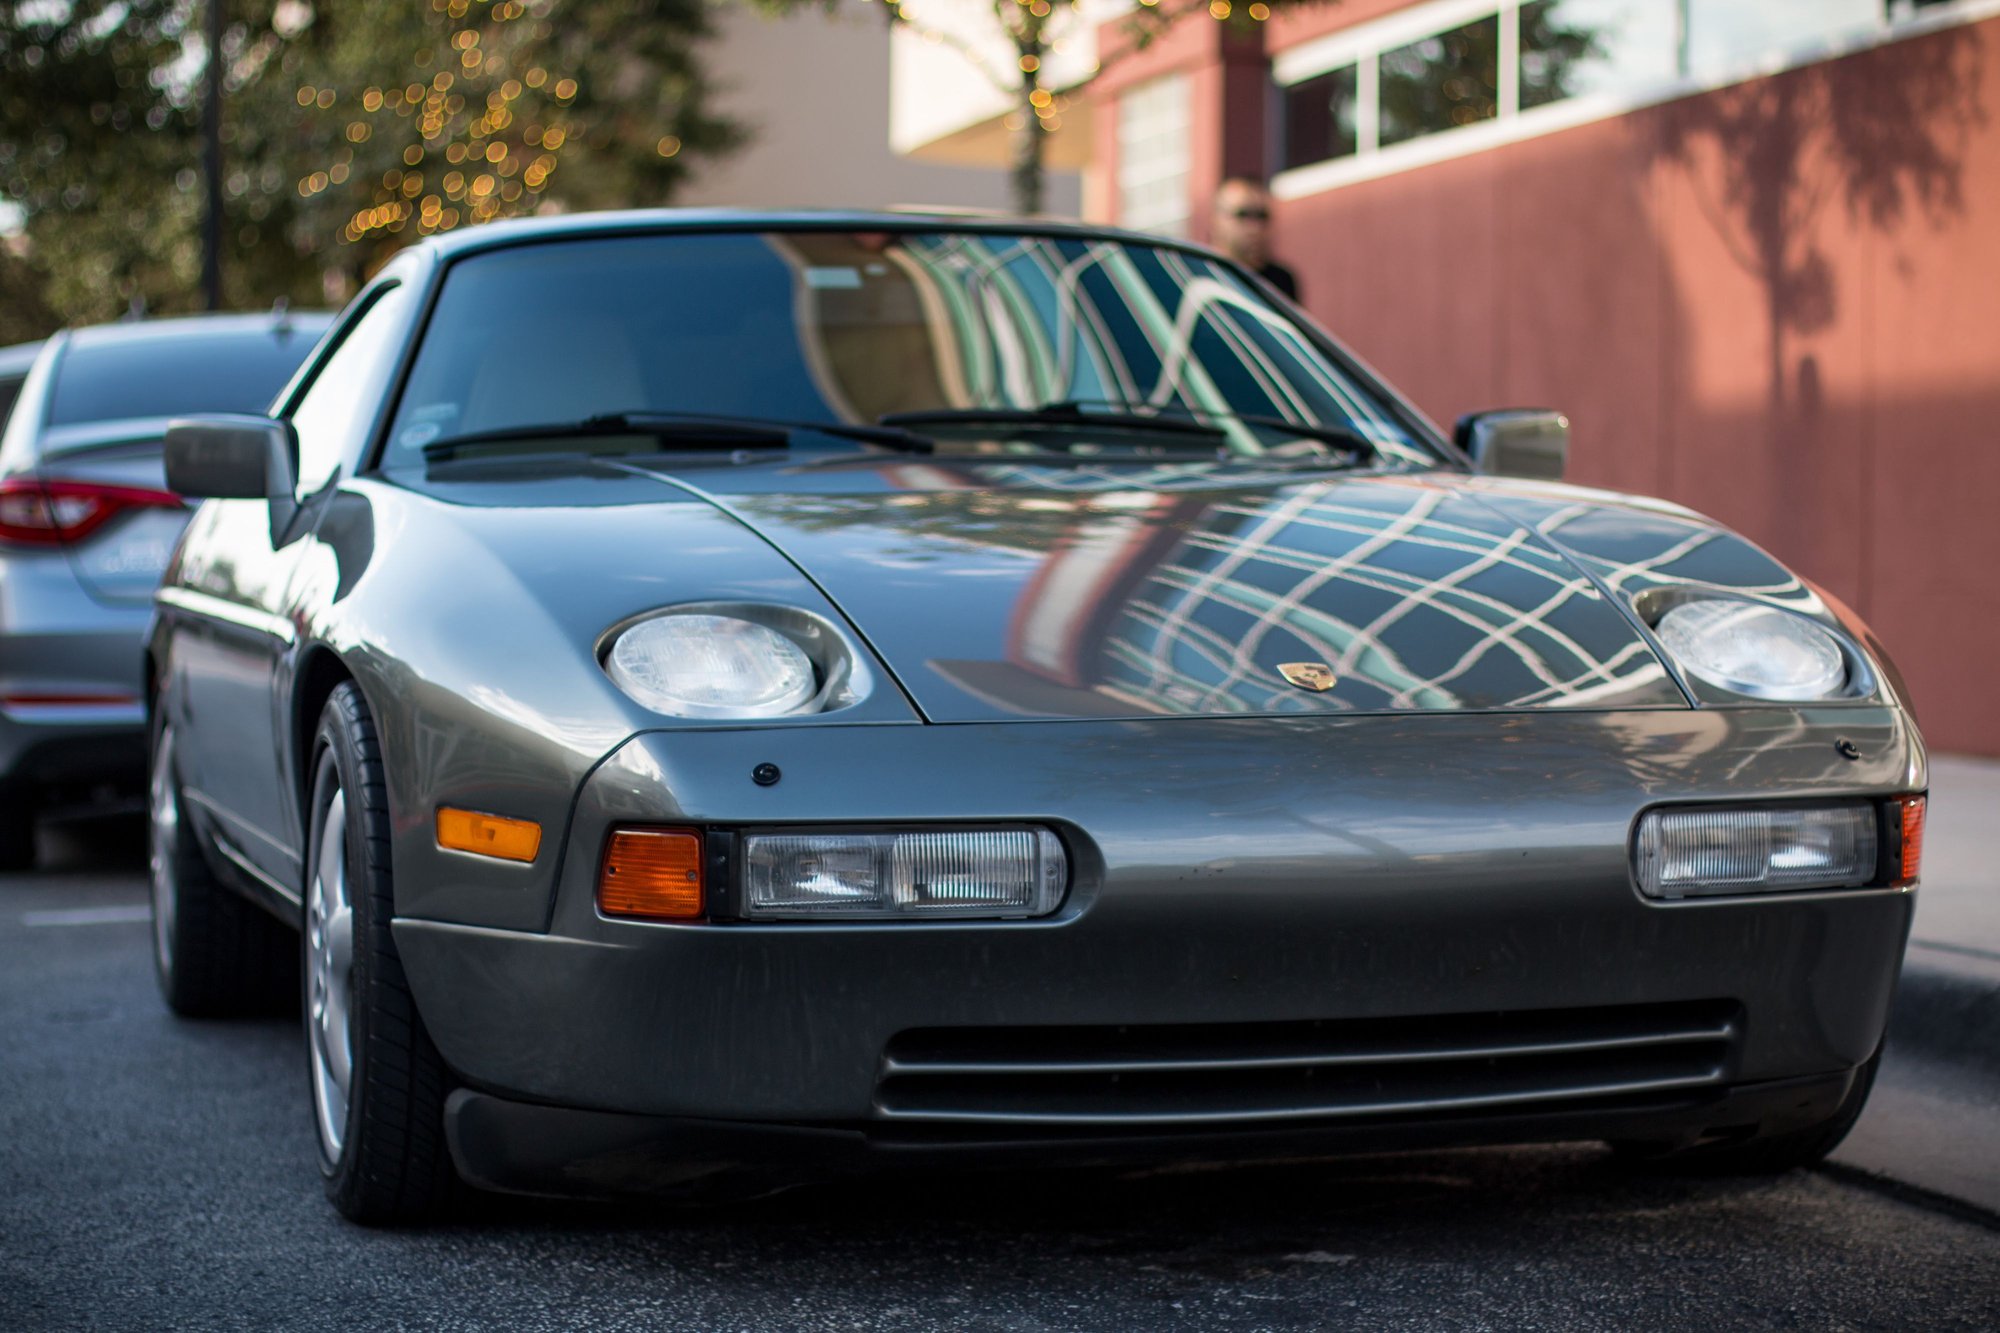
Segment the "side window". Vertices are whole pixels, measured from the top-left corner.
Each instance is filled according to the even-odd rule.
[[[290,417],[299,437],[299,495],[308,495],[320,490],[358,443],[357,437],[373,420],[400,344],[404,318],[413,293],[406,285],[384,287],[344,334],[329,358],[323,363]]]

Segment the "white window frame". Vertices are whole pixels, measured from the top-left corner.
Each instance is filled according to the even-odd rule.
[[[1118,150],[1115,189],[1118,226],[1185,237],[1192,222],[1192,202],[1189,189],[1192,173],[1192,85],[1185,71],[1173,71],[1127,88],[1117,96],[1115,113]],[[1129,205],[1129,195],[1135,190],[1176,180],[1182,183],[1176,211],[1134,215]],[[1169,89],[1176,90],[1171,99],[1177,111],[1177,122],[1136,127],[1128,120],[1134,99],[1160,96]],[[1155,142],[1172,139],[1170,149],[1141,164],[1142,170],[1134,171],[1130,150],[1135,141]]]
[[[1351,64],[1357,67],[1357,151],[1351,155],[1279,171],[1271,180],[1271,193],[1278,199],[1294,199],[1484,151],[1674,100],[1949,28],[2000,17],[2000,0],[1965,0],[1892,15],[1885,10],[1874,29],[1835,39],[1815,39],[1774,54],[1761,55],[1697,78],[1685,73],[1686,34],[1682,32],[1674,77],[1610,91],[1582,94],[1523,111],[1519,107],[1519,7],[1526,0],[1434,0],[1306,42],[1276,55],[1272,65],[1278,107],[1288,86]],[[1377,55],[1497,14],[1500,20],[1498,113],[1494,119],[1431,134],[1385,148],[1380,145]]]

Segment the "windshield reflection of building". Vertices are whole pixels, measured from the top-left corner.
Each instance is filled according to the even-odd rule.
[[[928,463],[889,468],[891,482],[921,490],[1005,488],[1023,508],[1068,505],[1075,519],[1040,556],[1010,615],[1002,663],[934,662],[963,688],[1008,711],[1029,713],[1095,696],[1103,713],[1250,713],[1646,705],[1677,701],[1657,660],[1617,615],[1607,616],[1592,581],[1512,525],[1477,524],[1450,490],[1378,477],[1356,486],[1341,480],[1296,483],[1281,492],[1220,490],[1213,469],[1178,466],[1091,469],[1038,465]],[[1308,694],[1286,684],[1273,668],[1289,661],[1324,662],[1337,676],[1332,690]]]
[[[1234,452],[1258,454],[1268,440],[1235,418],[1245,413],[1303,425],[1334,424],[1357,430],[1391,454],[1409,452],[1404,432],[1380,404],[1331,364],[1306,334],[1229,270],[1196,253],[1080,236],[1037,236],[994,232],[864,233],[827,231],[773,235],[768,243],[794,273],[795,324],[805,361],[825,402],[843,420],[868,423],[888,413],[946,408],[1035,408],[1062,401],[1200,417],[1219,425]]]

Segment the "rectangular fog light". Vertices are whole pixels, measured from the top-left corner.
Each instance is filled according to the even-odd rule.
[[[1646,896],[1662,899],[1862,886],[1876,879],[1877,867],[1877,813],[1872,803],[1853,803],[1833,807],[1663,810],[1647,812],[1638,828],[1635,857],[1639,886]]]
[[[1004,829],[878,833],[797,832],[749,834],[743,839],[743,916],[754,919],[812,918],[821,919],[1027,918],[1049,914],[1059,906],[1067,883],[1067,861],[1060,841],[1047,829]]]

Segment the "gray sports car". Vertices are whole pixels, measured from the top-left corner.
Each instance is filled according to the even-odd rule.
[[[181,421],[166,443],[170,484],[203,504],[168,567],[147,652],[157,970],[182,1014],[237,1012],[302,995],[319,1164],[336,1207],[369,1223],[434,1216],[462,1184],[533,1193],[719,1195],[895,1165],[1260,1157],[1437,1143],[1602,1139],[1635,1159],[1765,1171],[1817,1159],[1841,1137],[1867,1098],[1912,910],[1927,781],[1923,749],[1889,658],[1853,614],[1741,538],[1679,507],[1561,484],[1568,423],[1547,410],[1480,414],[1447,438],[1255,277],[1202,248],[1091,227],[935,215],[620,213],[486,227],[409,248],[360,294],[271,416]]]

